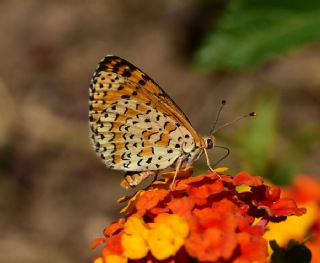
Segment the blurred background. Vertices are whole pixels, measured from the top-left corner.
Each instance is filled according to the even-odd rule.
[[[100,251],[92,251],[89,247],[92,240],[101,235],[103,227],[119,216],[120,205],[115,202],[118,197],[127,193],[119,187],[122,173],[106,169],[92,150],[88,135],[88,88],[91,76],[99,60],[107,54],[114,54],[124,58],[141,68],[164,88],[189,117],[197,131],[204,134],[211,129],[221,100],[226,99],[227,103],[220,120],[222,124],[240,115],[253,111],[257,112],[257,118],[244,120],[216,133],[218,144],[231,148],[231,155],[218,166],[230,166],[230,174],[245,169],[279,184],[287,184],[297,174],[319,175],[320,161],[319,121],[320,117],[320,2],[316,0],[228,0],[206,0],[118,1],[114,0],[74,1],[1,0],[0,5],[0,194],[1,216],[0,262],[88,262]],[[210,157],[213,162],[225,154],[221,149],[210,151]],[[196,173],[206,171],[205,160],[201,159],[196,165]]]

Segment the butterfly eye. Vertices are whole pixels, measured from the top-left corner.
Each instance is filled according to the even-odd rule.
[[[213,142],[211,138],[207,138],[206,143],[206,148],[208,149],[212,149],[213,147]]]

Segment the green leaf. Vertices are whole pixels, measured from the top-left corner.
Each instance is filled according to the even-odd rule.
[[[251,0],[238,0],[236,1],[231,1],[225,12],[225,14],[214,28],[209,32],[202,45],[195,54],[195,65],[201,69],[206,70],[220,69],[221,70],[238,70],[248,68],[268,60],[289,50],[320,39],[320,1],[316,0]]]
[[[273,165],[273,170],[270,174],[268,179],[272,181],[274,183],[278,185],[287,185],[289,184],[300,169],[301,165],[301,161],[297,158],[291,155],[291,154],[287,154],[289,155],[284,157],[279,158],[279,159],[277,163]]]
[[[270,164],[274,155],[274,148],[276,147],[277,131],[276,120],[277,122],[278,105],[277,98],[272,95],[264,96],[256,103],[254,108],[257,112],[257,116],[253,120],[249,120],[246,125],[243,125],[241,130],[238,134],[238,152],[244,161],[245,159],[244,166],[245,165],[244,169],[262,176],[267,176],[270,169]]]
[[[296,241],[292,239],[291,239],[288,244],[287,248],[282,248],[277,244],[275,240],[272,240],[269,242],[271,247],[273,251],[273,253],[271,256],[271,263],[307,263],[311,262],[311,253],[309,249],[303,244],[301,244]]]

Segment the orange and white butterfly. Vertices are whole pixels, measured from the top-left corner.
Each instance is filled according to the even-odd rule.
[[[89,107],[89,121],[92,140],[96,151],[108,168],[127,171],[123,186],[129,188],[137,185],[145,178],[174,165],[176,173],[182,168],[188,167],[205,152],[208,165],[212,171],[206,150],[214,147],[216,139],[213,135],[202,137],[195,131],[187,117],[171,98],[148,76],[138,68],[120,57],[109,55],[100,61],[91,81]]]

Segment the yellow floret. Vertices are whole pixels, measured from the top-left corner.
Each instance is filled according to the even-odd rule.
[[[143,220],[139,217],[130,217],[124,226],[124,232],[125,232],[122,236],[121,243],[124,250],[124,254],[127,258],[134,259],[139,259],[145,257],[147,254],[149,249],[148,246],[146,239],[148,235],[149,230],[147,228]]]
[[[128,260],[125,257],[116,255],[107,255],[105,258],[105,262],[108,263],[127,263]]]
[[[153,224],[148,236],[148,244],[150,248],[151,253],[156,259],[161,260],[165,259],[175,254],[181,247],[184,243],[184,238],[188,235],[189,229],[188,225],[180,216],[176,215],[165,215],[167,216],[162,216]]]

